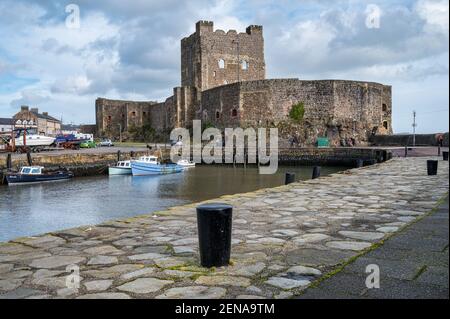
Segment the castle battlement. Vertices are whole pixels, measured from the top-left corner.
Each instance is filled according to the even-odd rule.
[[[192,86],[201,91],[228,84],[243,81],[260,80],[265,78],[264,41],[262,31],[262,26],[252,25],[247,28],[245,33],[239,33],[235,30],[230,30],[226,32],[222,30],[214,30],[214,24],[210,21],[200,21],[196,23],[196,32],[187,38],[184,38],[181,42],[181,86]]]

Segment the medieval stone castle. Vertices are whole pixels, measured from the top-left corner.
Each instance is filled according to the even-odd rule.
[[[391,118],[392,110],[391,87],[377,83],[340,80],[321,80],[307,81],[296,79],[266,79],[266,68],[264,56],[263,26],[248,26],[245,32],[214,30],[212,21],[198,21],[195,33],[181,40],[181,86],[173,88],[173,95],[162,102],[142,102],[115,100],[100,98],[96,99],[96,119],[97,131],[100,136],[118,136],[119,128],[126,132],[132,127],[150,126],[154,131],[167,139],[168,133],[175,127],[191,128],[193,119],[201,119],[203,124],[220,128],[231,127],[279,127],[281,138],[295,137],[301,145],[314,145],[319,137],[327,137],[332,145],[342,145],[343,141],[351,140],[358,145],[366,144],[371,135],[392,134]],[[301,104],[301,118],[293,121],[290,114],[293,107]]]

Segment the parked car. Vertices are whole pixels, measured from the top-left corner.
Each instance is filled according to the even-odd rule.
[[[97,146],[95,142],[91,141],[85,141],[80,144],[80,148],[96,148]]]
[[[109,139],[105,139],[99,143],[99,146],[104,147],[110,147],[114,146],[114,143]]]

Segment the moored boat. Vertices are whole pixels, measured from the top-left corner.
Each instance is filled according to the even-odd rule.
[[[51,137],[43,135],[33,134],[29,134],[27,135],[19,135],[19,136],[15,138],[15,145],[18,146],[25,146],[25,145],[30,147],[43,146],[49,146],[51,145],[55,142],[56,138]]]
[[[158,158],[154,156],[144,156],[136,160],[132,160],[131,163],[132,175],[135,176],[156,175],[167,174],[178,173],[183,171],[183,167],[179,165],[175,164],[163,164],[159,163]]]
[[[44,167],[38,166],[26,166],[21,168],[20,172],[16,173],[6,173],[6,179],[9,185],[15,185],[36,183],[56,181],[70,179],[75,176],[72,172],[68,171],[58,171],[44,172]]]
[[[114,166],[110,166],[108,169],[108,174],[111,175],[131,175],[132,173],[131,165],[131,161],[129,160],[125,161],[120,161]]]
[[[185,168],[195,167],[195,162],[184,159],[182,159],[177,162],[177,165],[181,166]]]

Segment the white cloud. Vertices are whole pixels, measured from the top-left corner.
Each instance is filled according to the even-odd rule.
[[[56,81],[51,89],[52,93],[59,93],[63,92],[67,93],[82,94],[88,90],[92,82],[84,75],[80,75],[78,76],[70,76],[61,81]]]
[[[416,5],[415,8],[418,13],[422,18],[426,20],[427,24],[427,28],[431,32],[442,32],[448,35],[449,27],[449,0],[419,0]]]

